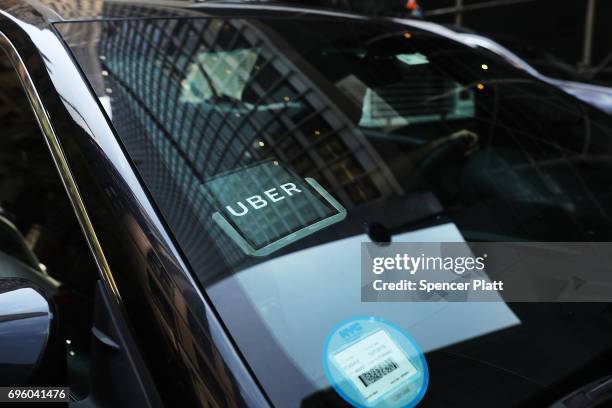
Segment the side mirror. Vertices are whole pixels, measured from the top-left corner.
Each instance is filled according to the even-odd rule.
[[[26,384],[35,372],[47,348],[53,320],[53,313],[49,302],[41,290],[28,280],[20,278],[2,278],[0,282],[0,386],[14,386]]]

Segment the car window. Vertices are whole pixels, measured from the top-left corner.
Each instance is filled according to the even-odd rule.
[[[53,314],[53,324],[38,364],[20,386],[70,386],[70,400],[75,401],[86,398],[90,391],[91,332],[93,319],[95,286],[100,278],[99,273],[52,157],[20,79],[23,69],[15,70],[7,55],[0,51],[0,124],[2,131],[0,142],[0,258],[2,262],[0,273],[0,283],[19,278],[40,289],[48,300]],[[31,370],[22,357],[37,349],[35,335],[12,353],[3,349],[3,366],[23,367],[16,372]],[[10,345],[17,331],[6,326],[1,335],[8,340],[2,345]],[[19,378],[5,378],[12,370],[4,371],[0,380],[5,385],[15,385]],[[21,324],[27,326],[32,324],[26,317]]]
[[[303,17],[292,19],[193,19],[125,20],[57,25],[60,31],[79,28],[98,37],[94,49],[69,39],[69,44],[91,82],[105,84],[97,90],[122,142],[186,255],[196,277],[202,283],[250,366],[275,404],[285,406],[334,401],[319,360],[326,335],[338,322],[354,316],[377,316],[393,322],[412,334],[442,375],[433,387],[457,389],[457,400],[474,396],[458,389],[466,381],[453,372],[472,371],[471,381],[500,381],[508,385],[507,406],[526,400],[543,387],[560,380],[608,347],[610,337],[588,308],[574,307],[570,326],[562,306],[510,306],[504,303],[362,303],[360,299],[359,264],[360,243],[391,237],[393,241],[607,241],[612,235],[610,214],[610,118],[556,89],[530,77],[493,56],[426,32],[394,24]],[[297,190],[312,187],[308,210],[289,199],[284,177],[291,177]],[[513,359],[493,352],[500,347],[521,349],[524,359]],[[480,394],[481,402],[499,401],[493,392]],[[564,348],[567,365],[558,368],[559,348]],[[586,337],[596,338],[588,352],[580,346]],[[540,360],[538,373],[531,372],[530,358]],[[231,214],[249,221],[231,223]],[[545,332],[542,320],[558,332]],[[524,336],[540,340],[525,344]]]

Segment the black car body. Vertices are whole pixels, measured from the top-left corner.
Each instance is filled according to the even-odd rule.
[[[454,222],[474,232],[472,240],[609,240],[612,236],[608,215],[609,191],[594,180],[610,171],[610,118],[486,52],[474,50],[410,25],[410,21],[270,4],[161,2],[152,4],[108,1],[72,2],[4,0],[0,4],[0,43],[16,69],[99,271],[108,306],[126,324],[120,325],[130,364],[104,369],[117,380],[103,386],[92,372],[92,389],[104,389],[112,403],[184,406],[326,406],[346,404],[330,389],[314,383],[295,350],[283,349],[289,341],[270,329],[253,297],[243,296],[244,284],[228,279],[239,270],[256,267],[260,259],[218,247],[233,243],[214,231],[206,201],[190,200],[192,190],[211,177],[234,169],[227,159],[231,153],[248,164],[264,159],[281,160],[295,172],[316,179],[348,209],[348,221],[335,225],[324,238],[316,234],[278,250],[271,260],[364,233],[363,223],[370,238]],[[520,326],[502,325],[498,334],[485,335],[491,328],[432,347],[427,355],[431,374],[430,387],[422,406],[542,406],[605,374],[612,350],[609,306],[598,304],[544,305],[518,304],[502,311],[507,316],[520,315]],[[524,159],[514,155],[492,157],[502,170],[476,163],[489,200],[461,198],[458,213],[457,197],[469,194],[459,190],[464,161],[488,131],[478,127],[481,137],[458,122],[471,120],[485,106],[495,106],[495,93],[509,82],[526,87],[507,90],[508,100],[521,100],[524,111],[515,106],[486,113],[491,122],[502,121],[508,139],[520,144],[543,162],[535,171],[504,177],[503,170]],[[418,86],[403,91],[426,103],[394,109],[399,118],[390,118],[382,103],[377,114],[367,118],[351,104],[352,83],[329,79],[352,62],[357,67],[362,54],[389,76],[397,74],[385,61],[407,42],[423,37],[423,43],[399,60],[420,76]],[[258,49],[276,71],[258,89],[262,94],[286,86],[286,96],[278,101],[291,115],[278,112],[271,102],[262,107],[257,98],[242,88],[247,79],[222,94],[214,91],[218,78],[208,78],[208,88],[192,87],[197,65],[216,57],[232,60],[256,58],[242,51]],[[443,127],[445,149],[418,140],[400,152],[386,129],[409,125],[419,126],[419,133],[435,140]],[[313,39],[332,35],[337,28],[369,39],[352,47],[348,40],[315,61],[315,50],[328,50]],[[255,127],[260,112],[266,127],[285,126],[283,135],[300,134],[281,148],[282,140],[246,127]],[[400,156],[424,146],[435,147],[434,155],[409,167]],[[120,373],[137,378],[135,396],[124,391]],[[220,50],[216,55],[196,56],[201,38],[207,38],[204,49]],[[535,138],[526,127],[540,125],[551,140]],[[321,312],[299,315],[310,331]],[[295,344],[319,342],[295,330]],[[252,135],[238,147],[224,140],[226,130],[237,140]],[[499,174],[508,190],[500,193],[495,177],[485,180],[484,175]],[[393,92],[382,77],[372,79],[387,95]],[[431,60],[440,66],[435,75],[420,66]],[[436,186],[434,199],[420,187],[423,181]],[[485,309],[475,308],[472,319],[488,320]],[[542,173],[541,169],[560,161],[569,166]],[[303,113],[291,104],[308,101],[311,111]],[[319,302],[311,290],[304,295],[304,304]],[[438,61],[436,51],[448,51],[449,59]],[[306,121],[312,128],[308,133],[297,129]],[[503,118],[512,109],[524,117]],[[326,165],[311,163],[310,151]],[[345,90],[342,95],[327,88],[334,85]],[[273,303],[271,314],[285,305]],[[319,136],[329,137],[330,142],[316,142]],[[416,175],[397,182],[397,175]],[[320,371],[318,356],[311,370]],[[477,225],[505,224],[496,229]],[[491,135],[503,127],[490,126]],[[184,164],[172,170],[174,160]],[[404,226],[393,224],[399,216]]]

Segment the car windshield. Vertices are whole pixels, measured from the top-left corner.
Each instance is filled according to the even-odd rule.
[[[431,377],[426,406],[514,406],[528,401],[592,363],[612,345],[609,308],[600,304],[412,303],[361,303],[360,293],[360,242],[391,240],[395,242],[544,241],[609,241],[612,237],[610,212],[612,197],[612,120],[600,112],[506,64],[489,53],[473,49],[406,23],[301,15],[291,18],[242,18],[138,19],[56,24],[89,79],[127,151],[190,264],[239,349],[272,402],[279,407],[341,405],[324,374],[321,358],[326,336],[337,323],[356,316],[376,316],[396,324],[411,335],[426,353]],[[80,30],[93,34],[97,41],[72,41]]]

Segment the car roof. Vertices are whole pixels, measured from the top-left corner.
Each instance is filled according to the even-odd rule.
[[[155,18],[212,16],[222,14],[226,16],[237,15],[283,15],[287,16],[308,14],[326,17],[361,19],[371,19],[365,15],[337,10],[289,4],[280,2],[258,1],[209,1],[201,2],[185,0],[27,0],[0,0],[0,10],[20,20],[41,27],[52,23],[65,22],[133,18]]]

